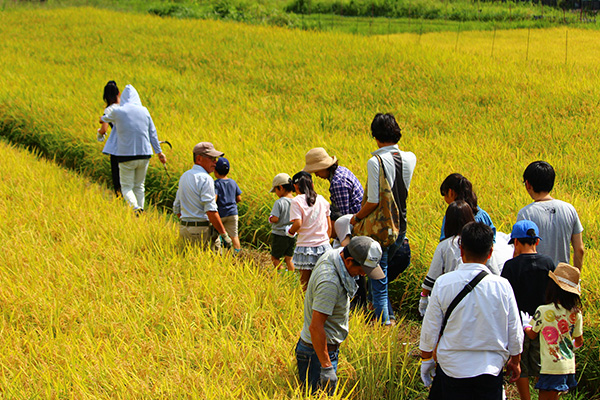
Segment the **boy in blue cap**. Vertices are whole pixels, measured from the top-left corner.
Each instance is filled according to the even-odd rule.
[[[514,258],[505,262],[501,276],[509,281],[513,289],[517,303],[520,312],[533,316],[539,306],[545,304],[545,296],[549,271],[554,271],[556,266],[550,257],[537,253],[536,246],[541,240],[538,227],[532,220],[520,220],[513,227],[509,244],[514,244]],[[539,340],[532,340],[525,336],[523,346],[523,352],[521,356],[521,374],[516,383],[521,400],[530,400],[529,383],[529,377],[539,377],[541,365]]]
[[[233,243],[233,247],[236,254],[240,252],[241,248],[238,232],[238,209],[237,205],[241,200],[241,190],[235,181],[227,177],[230,169],[230,163],[226,158],[220,157],[217,161],[214,174],[216,178],[215,183],[216,200],[218,208],[218,212],[226,231],[231,238]]]

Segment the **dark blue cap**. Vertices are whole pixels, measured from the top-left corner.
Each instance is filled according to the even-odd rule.
[[[539,229],[537,225],[533,221],[527,220],[521,220],[514,224],[511,234],[511,237],[508,243],[513,244],[515,239],[523,239],[530,238],[541,239],[539,236]],[[533,232],[528,231],[533,230]]]
[[[225,175],[229,172],[230,168],[230,166],[229,162],[226,158],[222,157],[220,157],[217,161],[217,163],[215,169],[220,175]]]

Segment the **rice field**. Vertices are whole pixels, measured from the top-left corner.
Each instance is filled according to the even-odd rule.
[[[323,146],[365,182],[367,158],[376,147],[368,129],[375,112],[394,112],[404,131],[399,147],[416,153],[418,162],[410,192],[408,220],[414,265],[392,286],[401,315],[414,316],[417,292],[436,244],[445,205],[438,186],[448,173],[461,172],[473,182],[480,201],[500,231],[509,232],[519,209],[530,201],[520,181],[526,164],[541,158],[554,165],[558,176],[553,196],[574,204],[582,220],[587,251],[584,263],[586,333],[598,339],[598,274],[600,172],[596,167],[599,149],[597,109],[600,102],[598,69],[600,32],[564,29],[409,34],[369,37],[319,32],[305,32],[211,21],[172,20],[84,8],[52,10],[8,10],[0,12],[0,136],[31,148],[97,181],[109,176],[108,160],[95,140],[96,122],[103,109],[102,89],[107,80],[134,84],[153,117],[161,139],[170,141],[175,149],[166,151],[170,178],[153,158],[146,192],[158,204],[167,204],[174,194],[178,176],[191,166],[191,148],[199,141],[212,141],[232,163],[231,174],[243,190],[241,233],[246,240],[258,246],[269,234],[266,219],[274,198],[268,192],[273,175],[282,172],[295,173],[303,167],[304,155],[311,147]],[[135,220],[124,206],[90,183],[49,165],[49,175],[34,175],[42,168],[18,151],[19,156],[3,157],[3,251],[6,256],[2,272],[3,356],[0,388],[7,397],[89,397],[174,396],[278,398],[294,397],[292,347],[300,327],[301,303],[296,283],[263,270],[259,262],[235,262],[189,253],[182,257],[171,216],[152,212],[145,220]],[[367,370],[390,374],[388,398],[419,398],[414,367],[405,352],[406,332],[378,333],[390,346],[375,347],[365,339],[371,332],[357,317],[349,346],[342,351],[349,384],[342,395],[366,399],[380,385]],[[598,340],[587,343],[579,366],[597,386]],[[230,290],[219,283],[225,279],[237,282]],[[324,182],[318,182],[317,192],[328,195]],[[231,311],[220,306],[236,301]]]

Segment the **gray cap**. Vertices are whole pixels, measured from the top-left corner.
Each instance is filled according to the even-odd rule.
[[[356,262],[361,265],[363,270],[370,279],[379,280],[385,278],[385,274],[379,265],[379,262],[382,256],[382,250],[380,244],[371,238],[366,236],[358,236],[352,238],[347,246],[349,253]]]
[[[213,144],[209,142],[200,142],[194,146],[193,153],[195,155],[202,155],[212,157],[221,157],[225,154],[224,153],[216,150]]]

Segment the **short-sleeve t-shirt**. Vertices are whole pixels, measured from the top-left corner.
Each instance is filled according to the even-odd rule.
[[[531,322],[533,331],[539,333],[541,362],[541,369],[539,373],[553,375],[575,374],[575,359],[573,345],[572,341],[574,337],[578,337],[582,335],[583,330],[582,315],[580,312],[572,312],[565,309],[561,306],[556,307],[553,303],[539,306]]]
[[[306,247],[316,247],[329,242],[328,227],[327,217],[330,215],[330,205],[321,195],[317,195],[315,203],[309,207],[306,201],[306,195],[302,194],[295,197],[291,202],[290,215],[290,220],[294,220],[298,219],[302,221],[301,228],[297,231],[298,235],[296,245]]]
[[[338,273],[348,274],[346,269],[338,264],[343,262],[340,255],[340,249],[327,251],[320,259],[313,270],[306,291],[304,303],[304,322],[301,337],[305,342],[312,343],[309,327],[311,323],[313,311],[317,311],[328,316],[324,326],[328,344],[339,344],[346,339],[349,329],[349,313],[350,299]]]
[[[225,217],[234,215],[238,215],[238,211],[236,199],[237,196],[241,195],[241,190],[237,184],[233,179],[215,179],[215,189],[217,196],[217,203],[219,215],[221,217]]]
[[[537,308],[545,303],[545,296],[547,284],[549,279],[548,272],[555,270],[555,265],[550,257],[537,253],[525,253],[505,262],[501,275],[509,281],[513,289],[519,310],[527,312],[530,315],[534,315]]]
[[[570,204],[559,200],[553,199],[548,201],[543,201],[531,203],[520,210],[517,217],[517,221],[524,220],[530,220],[536,223],[539,229],[539,236],[542,238],[537,246],[538,253],[546,255],[553,259],[556,266],[560,262],[570,263],[570,244],[572,235],[578,234],[582,232],[583,228],[575,208]]]
[[[281,236],[286,236],[286,229],[291,225],[290,218],[290,209],[292,198],[282,197],[277,199],[274,204],[270,214],[280,219],[275,223],[271,223],[272,233]]]

